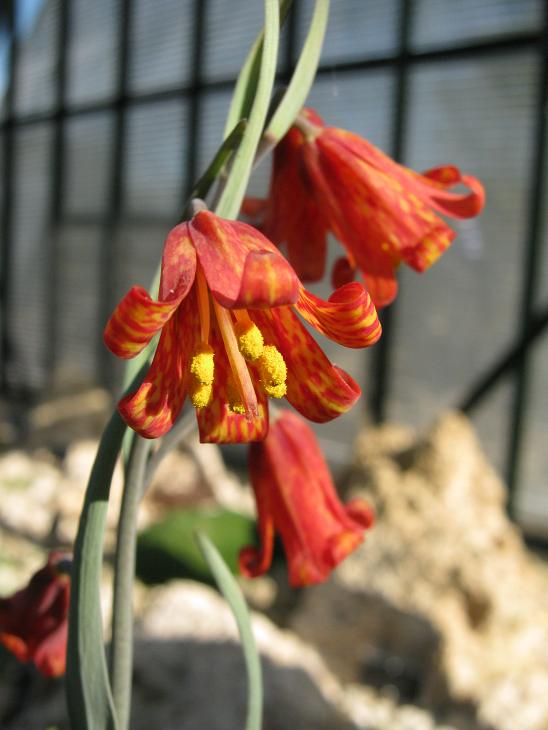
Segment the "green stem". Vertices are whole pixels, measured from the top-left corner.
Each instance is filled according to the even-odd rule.
[[[73,730],[103,730],[117,726],[107,671],[102,630],[100,599],[100,588],[103,552],[103,541],[112,475],[117,460],[126,426],[116,411],[106,427],[101,439],[89,480],[76,538],[71,583],[71,592],[67,654],[66,690],[69,716]]]
[[[149,459],[143,484],[143,494],[153,477],[163,458],[191,433],[196,429],[196,417],[194,409],[191,410],[178,419],[170,431],[162,438],[158,448]]]
[[[120,512],[115,559],[115,570],[113,604],[111,656],[111,676],[113,697],[118,721],[119,730],[126,730],[129,726],[131,698],[133,647],[133,588],[135,572],[135,562],[137,527],[137,514],[142,491],[148,457],[152,442],[136,435],[133,444]]]

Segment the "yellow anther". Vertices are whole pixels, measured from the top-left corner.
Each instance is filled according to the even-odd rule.
[[[202,342],[193,356],[190,367],[190,372],[197,383],[210,386],[213,382],[214,378],[214,351],[212,347]]]
[[[287,387],[285,382],[278,385],[267,385],[263,384],[263,388],[265,392],[269,397],[274,398],[281,398],[285,396],[287,391]]]
[[[260,380],[263,386],[278,386],[285,383],[287,375],[287,368],[283,357],[274,345],[266,345],[258,362]]]
[[[201,408],[205,407],[210,403],[213,389],[211,384],[205,384],[197,382],[193,378],[189,390],[191,401],[195,408]]]
[[[234,327],[238,343],[239,349],[246,361],[252,362],[256,360],[262,355],[264,348],[264,342],[262,334],[257,326],[252,321],[246,322],[236,322]]]
[[[228,403],[229,410],[233,412],[241,415],[245,414],[245,407],[238,390],[235,385],[232,379],[228,379],[226,386],[226,391]]]

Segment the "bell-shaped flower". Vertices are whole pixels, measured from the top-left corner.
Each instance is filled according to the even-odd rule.
[[[240,570],[245,576],[254,577],[263,574],[269,569],[272,559],[275,532],[280,534],[288,562],[290,584],[295,587],[307,585],[324,581],[338,564],[363,541],[363,532],[373,524],[373,511],[366,501],[356,498],[343,505],[339,500],[329,470],[314,434],[306,422],[292,412],[286,410],[274,419],[266,440],[249,445],[249,471],[257,505],[260,548],[246,547],[240,552]]]
[[[325,126],[319,115],[311,109],[303,109],[295,124],[274,150],[273,170],[268,200],[246,199],[243,210],[275,244],[287,246],[288,259],[303,282],[319,280],[324,274],[328,231],[332,232],[346,250],[346,257],[336,263],[332,276],[334,286],[351,281],[356,271],[361,272],[375,305],[379,308],[390,303],[397,294],[396,269],[402,261],[420,273],[432,265],[450,244],[456,234],[434,211],[452,218],[470,218],[479,214],[484,204],[484,189],[476,178],[462,174],[456,166],[438,167],[419,174],[395,162],[368,141],[346,130]],[[450,192],[450,188],[462,183],[471,189],[465,194]]]
[[[162,331],[153,361],[140,389],[120,400],[119,411],[128,424],[143,437],[154,438],[166,434],[181,411],[187,393],[195,407],[202,442],[245,442],[264,439],[268,430],[268,397],[286,399],[307,418],[319,422],[327,421],[347,411],[360,396],[360,388],[350,376],[331,363],[298,318],[297,312],[317,331],[346,347],[366,347],[377,341],[381,332],[376,310],[363,286],[355,282],[339,288],[326,302],[306,291],[278,249],[251,225],[223,219],[208,211],[200,211],[189,221],[181,223],[169,232],[164,248],[158,301],[154,301],[143,288],[134,285],[117,307],[105,328],[105,343],[118,357],[131,358],[140,352],[157,332]]]
[[[28,585],[10,597],[0,599],[0,643],[10,651],[22,662],[33,662],[39,671],[47,677],[56,677],[64,674],[65,670],[70,590],[70,575],[71,557],[61,552],[55,551],[50,554],[47,564],[33,575]]]

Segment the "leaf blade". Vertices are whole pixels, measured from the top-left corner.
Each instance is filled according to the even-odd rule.
[[[313,15],[304,45],[296,67],[288,87],[280,103],[276,109],[265,131],[265,138],[272,142],[280,140],[288,130],[305,102],[314,81],[319,61],[329,14],[329,0],[316,0]]]
[[[248,680],[248,699],[247,714],[245,730],[260,730],[262,722],[263,691],[260,659],[252,629],[249,611],[239,587],[236,581],[213,542],[203,532],[197,531],[197,539],[205,559],[209,566],[219,589],[227,601],[237,624],[243,650]]]

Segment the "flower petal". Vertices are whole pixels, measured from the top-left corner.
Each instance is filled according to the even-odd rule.
[[[298,279],[291,267],[272,243],[253,227],[244,223],[224,220],[208,211],[201,211],[195,215],[190,224],[190,229],[193,242],[207,281],[212,294],[221,305],[228,308],[263,307],[293,303],[298,298]]]
[[[188,292],[194,280],[196,265],[196,255],[188,231],[188,223],[183,223],[172,229],[168,235],[164,246],[159,301],[154,301],[143,287],[135,286],[129,291],[115,309],[105,328],[104,339],[106,346],[117,356],[126,359],[136,356],[168,321],[179,304]]]
[[[371,509],[362,499],[348,507],[340,502],[330,473],[314,433],[304,421],[294,413],[283,409],[275,420],[265,441],[251,445],[249,455],[249,472],[257,504],[261,549],[247,548],[240,554],[240,566],[244,573],[252,576],[264,573],[270,565],[274,529],[280,533],[288,563],[290,585],[302,586],[323,581],[337,564],[363,541],[363,528],[371,525]]]
[[[151,366],[140,387],[136,392],[125,397],[119,402],[119,411],[128,425],[145,438],[156,438],[166,433],[172,426],[182,408],[187,390],[190,359],[199,342],[199,322],[195,286],[180,305],[176,313],[165,325]]]
[[[287,399],[304,417],[316,422],[324,422],[334,419],[351,408],[360,396],[361,390],[357,383],[346,373],[330,362],[321,349],[299,320],[290,307],[281,307],[270,310],[253,310],[249,314],[262,332],[267,344],[274,344],[282,354],[288,370],[287,383]]]
[[[428,197],[414,181],[415,176],[409,172],[403,182],[390,174],[373,166],[352,152],[334,134],[326,139],[318,138],[318,161],[310,152],[306,162],[317,167],[313,182],[331,190],[330,223],[335,234],[352,254],[358,268],[374,281],[369,289],[375,305],[382,306],[393,297],[397,288],[394,278],[394,270],[402,259],[421,271],[431,265],[450,244],[456,234],[431,210],[430,191]],[[333,203],[335,189],[341,192]],[[382,296],[380,301],[377,292]]]
[[[368,347],[377,342],[381,334],[381,327],[375,307],[368,293],[359,282],[351,282],[334,291],[327,301],[322,300],[302,287],[295,308],[308,323],[325,336],[343,346],[354,348]]]
[[[212,324],[210,343],[215,352],[215,372],[211,402],[207,407],[197,409],[197,419],[201,443],[244,443],[264,439],[268,431],[268,406],[266,397],[260,389],[256,388],[258,416],[249,419],[245,414],[235,413],[229,409],[229,401],[228,384],[232,376],[229,364],[217,323]]]

